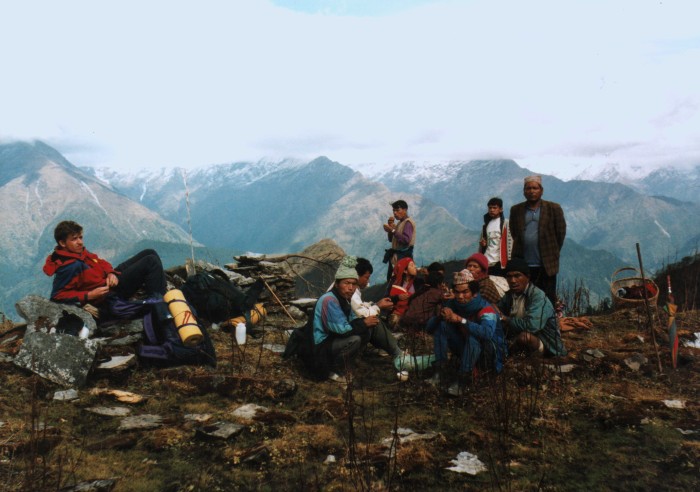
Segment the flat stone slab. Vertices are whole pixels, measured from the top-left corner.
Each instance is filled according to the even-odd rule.
[[[62,401],[71,401],[77,399],[79,395],[77,390],[73,389],[70,389],[62,391],[57,391],[54,393],[53,400]]]
[[[104,388],[92,388],[89,394],[98,396],[103,395],[107,395],[115,397],[119,401],[123,403],[130,403],[134,404],[142,402],[146,399],[144,396],[140,395],[130,392],[116,389]]]
[[[298,299],[290,301],[290,304],[297,307],[298,308],[302,309],[314,307],[317,301],[317,298],[300,298],[302,299]]]
[[[157,428],[161,426],[163,422],[163,418],[161,416],[152,414],[145,414],[143,415],[125,417],[120,423],[118,430],[141,430]]]
[[[132,366],[136,363],[136,358],[135,354],[132,354],[124,356],[114,356],[108,361],[98,365],[96,369],[105,370],[119,370],[127,368]]]
[[[225,440],[241,433],[245,428],[244,426],[230,422],[220,421],[213,424],[197,428],[196,431],[196,436],[207,439],[218,439]]]
[[[125,417],[130,415],[132,411],[130,408],[126,407],[116,406],[118,407],[89,407],[85,410],[95,414],[104,416],[115,417]]]

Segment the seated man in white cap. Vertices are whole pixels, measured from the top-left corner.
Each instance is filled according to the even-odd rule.
[[[521,349],[529,353],[537,353],[550,356],[565,356],[567,352],[562,342],[560,329],[554,308],[545,294],[530,281],[530,269],[526,261],[521,258],[512,258],[508,263],[506,269],[506,275],[510,288],[498,304],[498,308],[501,312],[506,336],[513,341],[513,350]]]
[[[342,260],[336,273],[333,288],[319,298],[315,306],[313,323],[314,355],[317,360],[317,367],[326,372],[328,379],[341,382],[349,364],[356,356],[361,348],[368,342],[392,355],[396,348],[389,346],[385,330],[375,329],[379,324],[379,319],[375,314],[360,319],[352,309],[350,301],[358,286],[358,275],[355,268],[357,261],[355,257],[347,256]]]

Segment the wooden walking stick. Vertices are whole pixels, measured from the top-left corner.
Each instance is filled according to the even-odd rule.
[[[649,304],[646,279],[644,272],[640,247],[639,243],[636,243],[636,247],[642,280],[643,285],[642,286],[647,317],[647,321],[650,332],[655,350],[659,372],[663,373],[661,362],[658,345],[655,336],[654,328]]]
[[[290,313],[289,312],[275,293],[264,279],[260,278],[260,279],[272,295],[277,302],[282,308],[292,321],[295,325],[296,325],[298,321],[292,317]]]

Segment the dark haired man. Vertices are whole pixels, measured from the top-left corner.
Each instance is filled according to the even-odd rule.
[[[479,285],[467,269],[454,274],[453,287],[454,298],[445,302],[438,318],[433,318],[429,324],[429,329],[434,332],[435,363],[438,370],[447,363],[449,350],[460,358],[459,370],[461,383],[466,382],[466,376],[470,375],[479,361],[483,369],[492,370],[497,373],[501,371],[506,352],[505,338],[498,313],[494,308],[479,295]],[[450,393],[459,392],[459,385],[450,389]]]
[[[514,341],[514,346],[529,353],[535,353],[552,356],[563,356],[567,353],[562,341],[558,319],[552,304],[543,291],[530,282],[530,268],[524,259],[514,257],[510,260],[506,269],[506,276],[510,289],[498,303],[507,336]]]
[[[400,259],[408,257],[413,258],[413,252],[416,236],[416,225],[413,219],[408,216],[408,204],[403,200],[397,200],[391,204],[392,208],[393,214],[383,226],[384,231],[387,232],[387,237],[391,244],[391,248],[385,250],[383,262],[388,264],[387,277],[387,281],[390,281],[395,266]]]
[[[513,244],[509,228],[509,220],[504,218],[503,209],[503,202],[501,198],[493,197],[487,203],[487,212],[484,216],[484,222],[481,235],[479,252],[485,255],[488,260],[488,275],[503,276],[505,267],[511,254]]]
[[[54,276],[51,297],[56,302],[99,305],[111,295],[126,299],[134,295],[139,288],[143,287],[149,297],[162,297],[166,291],[166,282],[160,257],[153,249],[144,250],[115,268],[107,261],[88,251],[83,244],[83,227],[73,221],[62,221],[55,228],[54,235],[57,245],[52,253],[46,259],[43,271],[49,276]]]
[[[563,211],[560,205],[554,202],[542,200],[543,189],[541,176],[529,176],[524,179],[524,194],[526,201],[513,206],[510,211],[510,225],[513,242],[512,256],[524,258],[530,268],[530,277],[534,284],[545,292],[552,305],[556,305],[556,297],[557,275],[559,268],[560,252],[566,236],[566,223]]]

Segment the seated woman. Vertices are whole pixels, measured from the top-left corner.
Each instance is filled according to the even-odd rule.
[[[402,331],[408,331],[415,332],[424,330],[429,319],[439,314],[442,302],[445,287],[444,280],[444,268],[437,270],[430,270],[429,266],[429,270],[420,286],[416,287],[416,292],[409,298],[407,309],[400,319],[399,326]]]
[[[500,300],[502,296],[494,282],[489,278],[488,269],[488,260],[484,254],[476,253],[467,258],[465,263],[466,269],[471,273],[473,277],[479,284],[479,290],[481,297],[490,303],[495,306]]]
[[[412,258],[403,258],[398,261],[394,270],[389,292],[389,296],[394,304],[393,310],[389,318],[389,324],[392,329],[396,329],[401,318],[408,308],[409,298],[415,293],[414,280],[417,274],[417,270],[414,262]]]

